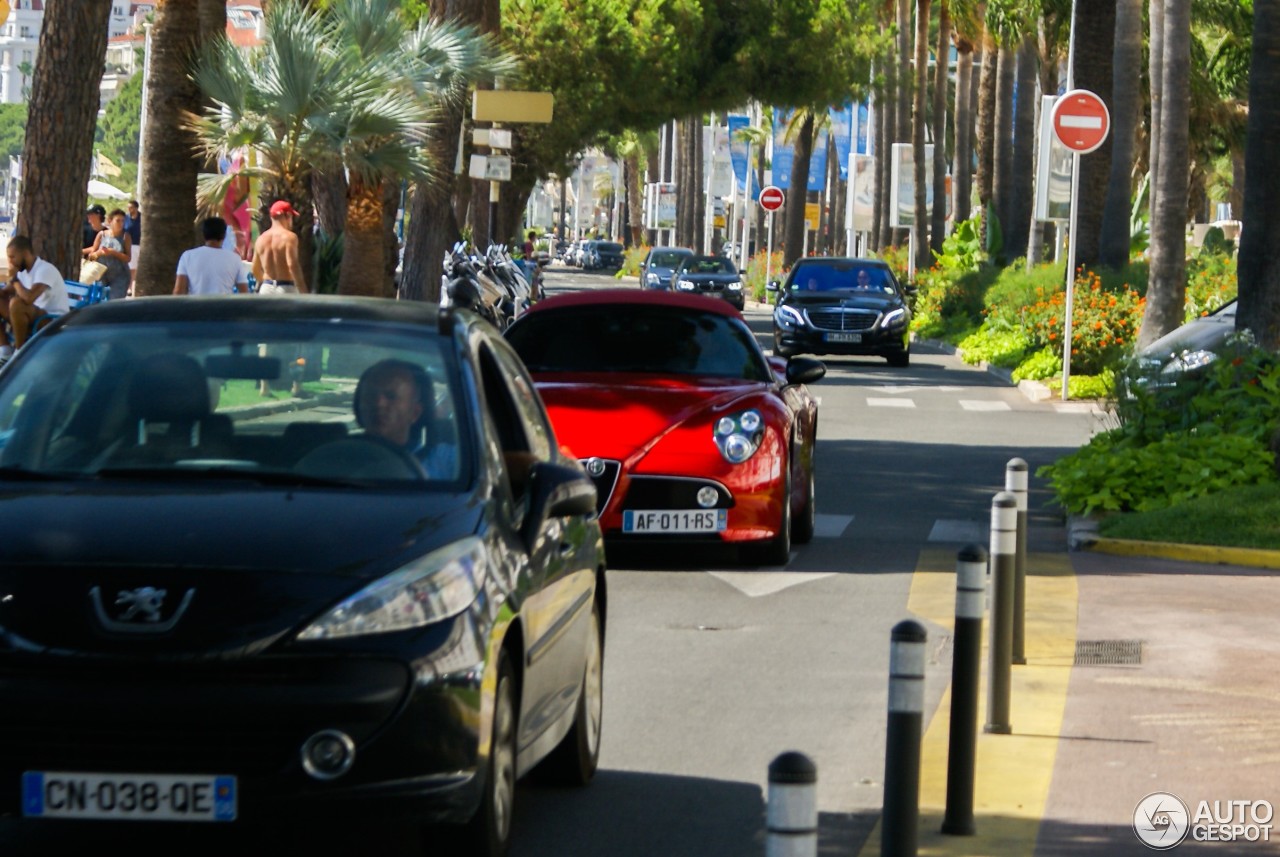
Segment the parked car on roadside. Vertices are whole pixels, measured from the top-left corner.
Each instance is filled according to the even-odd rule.
[[[1217,359],[1217,352],[1236,330],[1237,301],[1233,299],[1208,315],[1193,319],[1153,342],[1135,356],[1135,362],[1142,373],[1160,379],[1171,381],[1182,375],[1200,371]]]
[[[676,291],[723,299],[740,311],[745,307],[745,298],[741,275],[732,261],[727,256],[691,255],[683,259],[672,278]]]
[[[594,486],[577,462],[563,454],[528,372],[495,329],[474,315],[414,301],[308,296],[304,298],[151,298],[107,303],[64,316],[31,341],[0,373],[0,543],[0,735],[0,814],[19,814],[35,825],[87,819],[132,823],[201,821],[230,826],[265,819],[292,807],[318,808],[334,819],[367,809],[420,821],[457,823],[467,854],[505,854],[518,778],[535,766],[566,783],[585,784],[595,771],[600,739],[605,568]],[[301,398],[262,399],[259,384],[284,390],[313,371]]]
[[[694,254],[690,248],[658,246],[651,249],[644,260],[640,276],[640,284],[642,289],[669,290],[674,289],[673,276],[676,270],[684,260]]]
[[[803,353],[883,356],[894,367],[909,366],[910,344],[908,329],[911,314],[906,300],[914,290],[900,286],[887,263],[874,259],[831,257],[805,257],[798,260],[783,283],[773,282],[766,289],[777,296],[773,320],[774,354],[785,357]]]
[[[620,243],[604,241],[593,241],[589,250],[584,267],[590,270],[617,270],[621,268],[624,262],[624,247]]]

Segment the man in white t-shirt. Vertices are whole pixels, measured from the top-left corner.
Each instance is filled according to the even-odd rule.
[[[10,239],[7,248],[9,270],[16,276],[0,289],[0,316],[9,322],[13,331],[14,347],[21,347],[30,336],[34,324],[41,316],[65,314],[71,308],[64,278],[53,264],[36,256],[29,236],[17,235]]]
[[[228,229],[225,219],[212,217],[202,221],[202,234],[205,240],[205,245],[184,252],[179,260],[174,290],[174,295],[214,295],[238,292],[248,293],[248,283],[238,254],[224,249],[222,245]]]

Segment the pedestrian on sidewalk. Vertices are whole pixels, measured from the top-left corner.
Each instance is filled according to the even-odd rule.
[[[270,206],[272,226],[260,235],[254,245],[253,262],[253,274],[259,294],[306,294],[308,290],[299,254],[299,240],[293,229],[293,218],[299,214],[288,201],[278,200]]]
[[[106,270],[101,279],[108,287],[110,300],[124,299],[128,294],[131,278],[130,264],[132,245],[132,240],[125,228],[125,212],[116,208],[108,216],[107,221],[108,229],[98,233],[87,259],[96,261],[105,266]]]
[[[214,295],[241,292],[248,293],[248,283],[238,255],[223,249],[222,244],[227,232],[227,222],[219,217],[209,217],[202,222],[203,245],[186,251],[180,256],[173,295]]]
[[[20,348],[28,339],[37,320],[43,316],[64,314],[71,309],[65,282],[61,274],[53,264],[36,256],[30,238],[23,235],[16,235],[8,241],[7,252],[9,271],[15,274],[8,284],[0,288],[0,315],[12,328],[13,348]]]

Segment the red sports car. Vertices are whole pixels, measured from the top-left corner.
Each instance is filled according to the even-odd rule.
[[[609,540],[721,543],[744,547],[750,560],[764,564],[784,564],[792,544],[810,540],[814,523],[814,454],[818,405],[805,386],[826,374],[819,360],[766,358],[740,313],[727,303],[699,296],[643,290],[595,290],[564,295],[541,301],[506,332],[509,340],[532,373],[559,440],[580,460],[597,484],[601,527]]]

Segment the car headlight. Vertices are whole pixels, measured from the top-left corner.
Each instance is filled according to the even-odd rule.
[[[779,307],[775,310],[774,317],[775,324],[779,327],[785,330],[790,330],[804,325],[804,320],[799,311],[790,306],[784,305]]]
[[[743,287],[743,283],[739,280],[735,280],[727,283],[726,285],[727,289],[735,291],[740,291]]]
[[[731,463],[738,464],[747,461],[758,449],[763,438],[763,419],[759,411],[753,409],[722,417],[716,423],[714,429],[714,439],[723,457]]]
[[[467,608],[479,594],[487,572],[487,562],[483,543],[477,537],[470,537],[428,554],[377,580],[343,601],[300,633],[297,640],[331,639],[392,632],[419,627],[457,615]]]
[[[677,281],[677,286],[680,290],[691,291],[696,288],[694,282],[682,279]]]
[[[899,326],[905,323],[906,319],[906,312],[905,308],[899,307],[888,312],[884,317],[882,323],[882,327],[892,327]]]
[[[1215,361],[1218,355],[1212,351],[1202,350],[1186,351],[1174,356],[1172,360],[1161,369],[1161,374],[1175,374],[1200,369]]]

